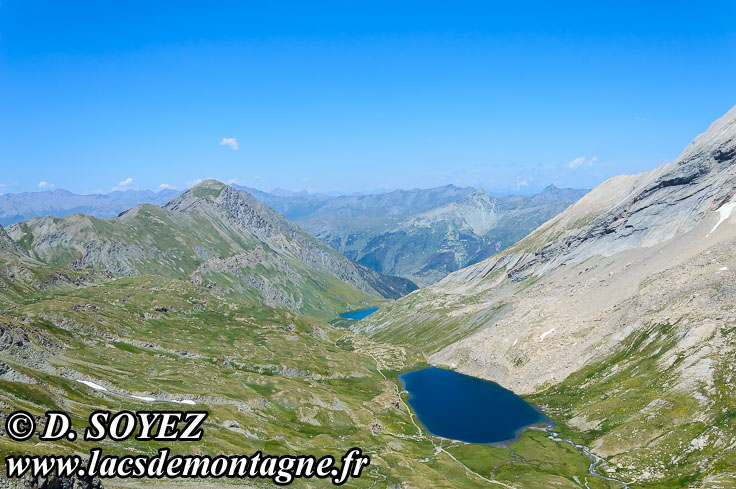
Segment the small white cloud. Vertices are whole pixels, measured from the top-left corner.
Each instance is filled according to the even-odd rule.
[[[41,181],[37,184],[38,188],[46,189],[55,187],[53,186],[55,185],[46,181]]]
[[[130,185],[133,181],[133,179],[129,177],[122,181],[117,184],[121,187],[124,187]]]
[[[237,151],[239,148],[238,142],[236,138],[222,138],[221,142],[220,143],[221,146],[229,146],[232,150]]]
[[[158,186],[158,188],[161,190],[176,190],[176,188],[169,184],[163,183]]]
[[[567,168],[573,170],[571,169],[576,169],[582,167],[591,167],[598,162],[598,157],[593,157],[589,159],[582,157],[578,157],[567,163]]]
[[[188,187],[192,187],[197,185],[203,181],[202,179],[196,179],[186,182],[186,184]]]

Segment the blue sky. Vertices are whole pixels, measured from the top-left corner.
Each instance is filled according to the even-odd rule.
[[[552,182],[562,186],[591,187],[616,174],[642,172],[674,159],[691,139],[736,103],[736,4],[732,2],[253,2],[52,2],[1,0],[0,17],[0,193],[62,188],[78,192],[108,191],[113,188],[183,188],[195,180],[211,177],[265,189],[277,187],[318,191],[369,191],[377,189],[427,187],[449,183],[482,186],[495,192],[532,191]]]

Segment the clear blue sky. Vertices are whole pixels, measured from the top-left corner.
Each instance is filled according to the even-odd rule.
[[[162,184],[183,188],[196,179],[211,177],[261,188],[362,191],[384,188],[426,187],[444,184],[477,185],[496,191],[531,190],[552,182],[563,186],[590,187],[615,174],[641,172],[674,159],[692,138],[736,103],[736,2],[430,2],[56,2],[1,0],[0,17],[0,193],[38,190],[40,182],[78,192],[107,191],[116,187],[156,189]]]

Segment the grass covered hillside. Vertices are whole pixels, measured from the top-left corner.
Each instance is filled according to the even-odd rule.
[[[36,414],[58,409],[72,413],[76,426],[85,426],[88,414],[94,409],[176,409],[182,399],[196,404],[189,408],[209,410],[203,442],[171,445],[175,452],[218,454],[248,454],[259,450],[272,454],[304,453],[337,455],[356,445],[372,456],[371,467],[350,487],[444,487],[449,488],[514,487],[543,488],[552,480],[559,487],[581,487],[587,477],[591,488],[607,487],[587,474],[589,459],[569,445],[553,443],[544,432],[527,431],[510,449],[449,442],[429,436],[418,427],[396,377],[399,372],[425,365],[423,358],[409,345],[382,344],[319,320],[233,298],[218,291],[177,279],[149,275],[39,291],[2,310],[0,401],[3,413],[22,408]],[[3,436],[0,441],[3,453],[84,453],[92,446],[81,441],[37,445],[14,442]],[[122,443],[102,442],[109,453],[155,453],[162,444],[128,441]],[[324,487],[330,484],[323,481],[296,481],[294,487]],[[104,481],[104,487],[130,487],[132,482]],[[175,487],[200,487],[196,481],[176,481]],[[100,391],[79,381],[91,382],[105,389]],[[145,479],[133,485],[147,488]]]
[[[9,226],[9,236],[34,259],[50,266],[71,266],[106,271],[116,276],[131,276],[149,274],[188,280],[211,287],[218,287],[226,293],[256,299],[269,306],[284,308],[312,316],[326,317],[326,311],[337,309],[347,310],[375,300],[379,297],[398,297],[415,287],[407,280],[382,275],[355,263],[329,248],[247,194],[215,181],[206,181],[174,199],[163,207],[145,204],[125,212],[116,218],[105,220],[79,214],[58,218],[40,218]]]

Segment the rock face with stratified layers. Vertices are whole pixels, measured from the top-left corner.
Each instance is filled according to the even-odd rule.
[[[736,203],[736,107],[696,138],[674,162],[640,175],[615,177],[603,183],[566,210],[508,249],[477,264],[455,272],[438,283],[402,299],[366,319],[360,327],[380,338],[424,342],[432,361],[499,382],[521,392],[533,392],[546,385],[559,382],[591,360],[610,351],[633,329],[655,320],[675,321],[689,315],[704,321],[724,316],[725,303],[692,299],[687,295],[694,285],[727,287],[731,281],[730,244],[736,233],[730,215]]]

